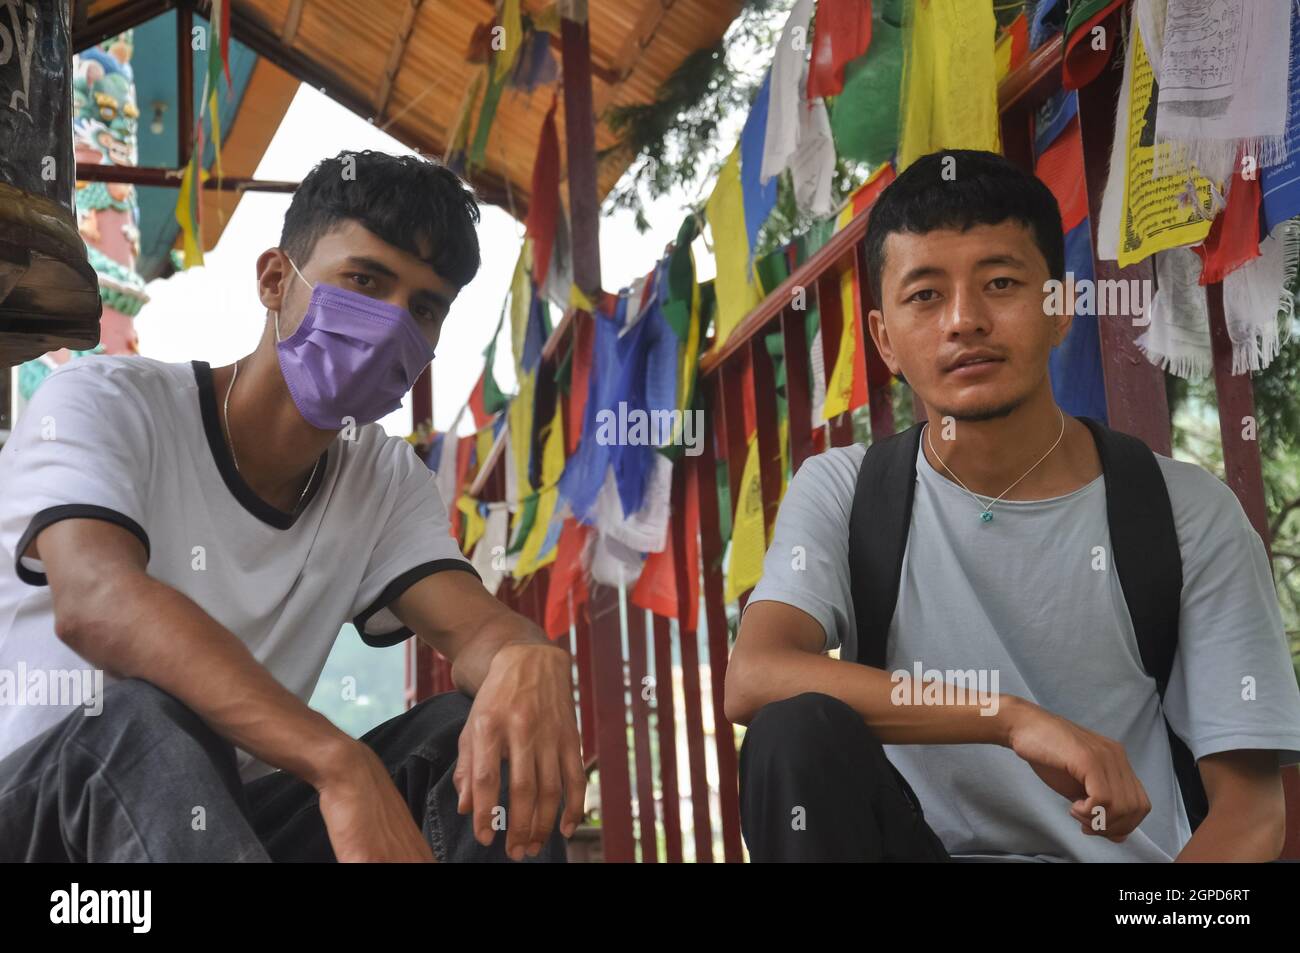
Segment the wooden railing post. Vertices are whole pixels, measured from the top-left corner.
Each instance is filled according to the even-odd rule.
[[[599,775],[600,804],[604,857],[608,862],[631,862],[635,860],[635,841],[633,829],[628,756],[626,692],[618,591],[609,586],[593,585],[589,600],[591,621],[589,642],[591,659],[596,745]]]
[[[1141,332],[1131,315],[1097,315],[1108,420],[1110,427],[1137,436],[1155,451],[1168,456],[1171,452],[1170,417],[1162,370],[1149,362],[1134,342]],[[1095,257],[1102,196],[1106,182],[1115,123],[1115,110],[1122,73],[1113,62],[1090,84],[1079,91],[1078,118],[1083,147],[1092,243]],[[1149,281],[1153,278],[1151,258],[1122,269],[1115,262],[1094,258],[1094,277],[1098,283],[1108,280]]]

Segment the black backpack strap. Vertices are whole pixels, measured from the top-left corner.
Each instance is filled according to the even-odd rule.
[[[917,456],[924,424],[920,424],[868,446],[858,476],[849,525],[849,558],[852,595],[856,627],[845,633],[839,657],[884,669],[888,629],[895,611],[915,492]]]
[[[1155,455],[1140,439],[1111,429],[1088,417],[1079,417],[1094,437],[1104,472],[1112,562],[1118,574],[1136,636],[1144,669],[1155,681],[1162,705],[1171,673],[1178,641],[1182,572],[1182,562],[1168,490]],[[1175,770],[1193,831],[1208,812],[1208,803],[1194,757],[1166,719]]]

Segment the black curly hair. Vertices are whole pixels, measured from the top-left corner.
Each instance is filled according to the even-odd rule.
[[[480,252],[475,225],[481,220],[475,193],[452,171],[436,161],[417,156],[397,156],[366,150],[342,152],[318,163],[301,182],[286,213],[279,246],[297,262],[306,263],[319,239],[343,220],[355,220],[388,243],[423,259],[443,278],[461,288],[470,283],[480,267]],[[427,258],[420,250],[421,240],[426,240],[431,250]]]

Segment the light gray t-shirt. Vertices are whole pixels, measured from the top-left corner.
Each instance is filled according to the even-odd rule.
[[[1103,476],[1061,498],[995,503],[992,522],[980,521],[981,505],[918,454],[916,494],[897,607],[887,637],[887,671],[963,671],[997,672],[999,692],[1024,697],[1069,720],[1121,742],[1153,805],[1150,814],[1123,844],[1082,833],[1066,799],[1051,789],[1012,750],[994,745],[885,745],[885,752],[918,794],[926,819],[954,857],[1072,861],[1172,861],[1190,837],[1154,680],[1145,673],[1119,579],[1111,561]],[[1199,466],[1157,456],[1172,502],[1183,567],[1179,645],[1165,699],[1165,713],[1196,758],[1235,749],[1277,749],[1283,765],[1300,761],[1300,699],[1265,549],[1231,489]],[[770,599],[794,606],[817,618],[826,632],[826,651],[836,648],[855,624],[848,561],[848,525],[863,446],[832,449],[805,462],[788,486],[764,563],[764,573],[748,604]]]

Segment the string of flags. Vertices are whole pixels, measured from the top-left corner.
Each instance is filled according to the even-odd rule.
[[[209,175],[204,166],[205,139],[204,124],[207,119],[213,145],[213,163],[219,180],[223,174],[221,153],[222,148],[219,104],[219,88],[224,75],[227,97],[232,90],[229,62],[230,20],[230,0],[212,0],[206,38],[207,69],[192,137],[190,156],[182,177],[175,214],[181,233],[183,268],[202,265],[204,260],[201,190]]]
[[[702,206],[685,215],[674,241],[640,279],[615,293],[588,294],[574,284],[570,227],[561,194],[556,89],[541,124],[524,239],[497,327],[507,338],[517,389],[505,395],[492,374],[502,334],[494,334],[467,404],[446,432],[411,435],[449,508],[453,533],[493,592],[508,576],[518,586],[548,567],[544,627],[553,638],[565,634],[585,604],[591,582],[627,587],[630,603],[694,627],[698,592],[700,486],[681,477],[682,461],[718,428],[696,426],[698,361],[706,347],[723,345],[752,310],[836,233],[868,210],[893,177],[920,156],[943,148],[1001,149],[998,84],[1058,35],[1063,45],[1062,89],[1034,112],[1031,141],[1034,171],[1059,201],[1071,285],[1094,287],[1098,259],[1125,267],[1150,259],[1158,282],[1129,315],[1146,326],[1137,343],[1149,360],[1174,374],[1195,379],[1213,367],[1204,286],[1221,282],[1235,374],[1265,370],[1292,333],[1300,284],[1300,4],[1247,2],[1214,0],[1029,0],[1012,23],[998,28],[992,0],[795,0],[741,132]],[[551,38],[581,4],[553,4],[530,15],[518,0],[499,0],[496,14],[475,32],[466,57],[478,67],[463,96],[443,158],[462,175],[483,166],[502,95],[559,84]],[[805,316],[812,428],[820,441],[827,423],[869,402],[860,277],[848,267],[825,303],[810,294]],[[743,459],[728,459],[725,439],[714,446],[726,599],[734,599],[756,584],[767,542],[753,402],[743,418]],[[1077,301],[1070,333],[1049,359],[1053,392],[1064,411],[1106,420],[1099,323],[1115,316],[1086,291]],[[214,0],[208,67],[193,151],[177,204],[187,266],[202,262],[199,211],[205,124],[221,158],[217,86],[228,66],[229,0]],[[1079,92],[1109,68],[1122,71],[1107,178],[1096,222],[1089,213]],[[783,185],[815,224],[782,247],[762,252],[763,233]],[[782,491],[790,475],[784,346],[779,333],[765,343],[776,373]],[[837,209],[833,201],[837,162],[846,158],[868,165],[869,175]],[[563,353],[547,354],[553,306],[571,317]],[[715,278],[699,280],[695,250],[702,241],[714,254]],[[838,340],[823,339],[822,306],[838,311]]]
[[[1033,115],[1033,168],[1061,206],[1068,272],[1077,286],[1092,284],[1096,258],[1126,265],[1153,257],[1160,287],[1145,307],[1147,357],[1174,373],[1194,376],[1210,367],[1204,284],[1222,280],[1236,373],[1267,367],[1294,315],[1300,238],[1300,173],[1296,172],[1300,60],[1295,5],[1237,4],[1239,15],[1201,31],[1211,0],[1037,0],[1000,31],[986,0],[796,0],[740,135],[703,206],[688,213],[662,258],[631,286],[590,299],[572,284],[567,220],[561,199],[554,98],[542,124],[525,239],[498,330],[508,322],[518,388],[502,395],[492,376],[496,336],[468,403],[476,432],[458,436],[459,421],[420,446],[452,513],[453,531],[493,592],[508,575],[519,585],[548,565],[544,624],[552,638],[566,633],[586,601],[590,582],[626,586],[631,604],[694,627],[699,594],[699,485],[688,479],[679,498],[681,545],[669,533],[675,474],[694,439],[716,440],[717,420],[702,434],[691,433],[700,352],[725,342],[756,305],[853,218],[866,212],[901,168],[939,148],[1001,149],[997,85],[1046,42],[1064,37],[1063,87]],[[735,599],[756,584],[767,542],[751,377],[745,380],[744,428],[744,458],[726,460],[726,440],[717,440],[717,491],[725,558],[725,599]],[[812,427],[821,440],[825,424],[868,403],[864,318],[856,269],[844,269],[832,304],[842,317],[830,368],[816,294],[807,301]],[[1050,358],[1056,400],[1067,412],[1106,419],[1098,325],[1107,315],[1080,298],[1070,333]],[[1078,92],[1114,60],[1124,69],[1109,176],[1095,228],[1089,213]],[[783,177],[814,226],[780,249],[757,253]],[[1236,50],[1252,44],[1272,58],[1217,80],[1192,67],[1223,43]],[[784,346],[778,333],[765,342],[776,372],[782,491],[790,475]],[[494,82],[522,63],[487,57],[462,110],[462,120],[480,97],[480,133]],[[869,163],[872,172],[836,210],[831,184],[840,157]],[[566,353],[542,360],[552,303],[573,317]],[[1275,93],[1254,109],[1244,105],[1258,90],[1246,76],[1275,77],[1289,76],[1285,98]],[[707,225],[716,277],[698,280],[694,249]],[[486,493],[488,471],[504,456],[504,485]],[[461,121],[453,149],[466,151],[470,123]],[[500,11],[509,31],[518,6],[506,1]],[[739,468],[737,500],[731,500],[729,468]],[[1213,120],[1215,96],[1234,114]],[[524,38],[542,27],[524,21]]]

